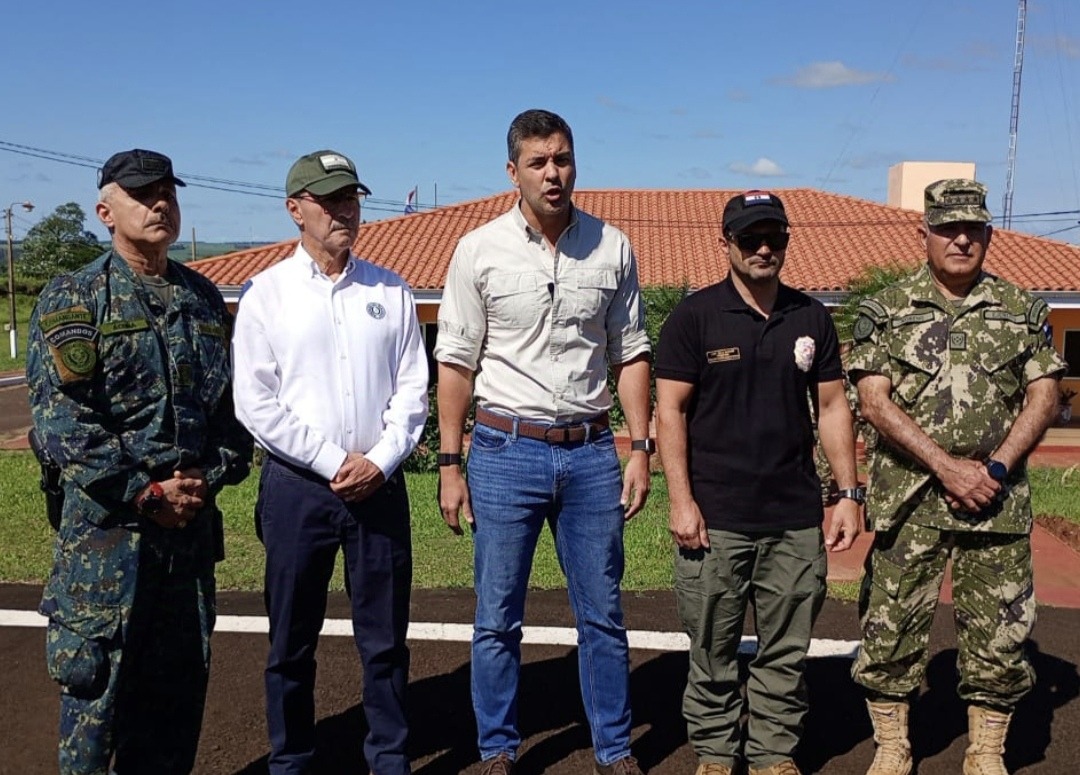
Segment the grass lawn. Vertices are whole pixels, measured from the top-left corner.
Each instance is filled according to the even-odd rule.
[[[6,513],[0,523],[0,582],[44,582],[49,572],[53,534],[44,517],[44,500],[38,488],[38,467],[29,452],[0,452],[0,499]],[[469,535],[455,536],[445,525],[436,506],[437,474],[409,474],[408,483],[412,512],[414,559],[414,586],[424,588],[472,587],[472,543]],[[664,477],[654,474],[652,491],[646,510],[631,520],[626,529],[627,569],[623,588],[634,590],[670,588],[672,581],[672,549],[667,527],[667,498]],[[263,549],[255,535],[252,507],[255,502],[257,479],[254,475],[240,485],[226,488],[217,500],[226,518],[226,560],[218,565],[217,576],[220,589],[262,589]],[[535,588],[562,588],[565,584],[555,556],[550,531],[543,531],[530,582]],[[334,589],[343,588],[340,570],[333,579]]]
[[[45,519],[43,497],[38,489],[38,469],[30,452],[0,452],[0,499],[5,513],[0,523],[0,581],[41,583],[46,579],[51,561],[52,532]],[[412,511],[414,559],[414,586],[421,588],[459,588],[472,586],[472,547],[470,535],[456,536],[444,525],[436,505],[437,473],[407,475]],[[627,558],[624,590],[669,589],[673,584],[672,545],[667,528],[668,499],[664,477],[654,474],[651,493],[646,509],[627,524],[625,540]],[[218,566],[218,582],[221,589],[261,590],[264,552],[255,535],[252,512],[258,477],[253,476],[239,486],[227,488],[218,498],[226,523],[226,560]],[[1074,469],[1032,468],[1035,514],[1057,514],[1080,524],[1080,471]],[[554,553],[550,532],[543,531],[531,578],[532,588],[562,588],[565,584]],[[858,585],[830,585],[831,596],[853,600]],[[332,581],[336,589],[343,588],[340,570]]]
[[[18,344],[18,356],[13,360],[10,355],[10,335],[8,331],[9,317],[8,297],[5,291],[0,298],[2,305],[0,312],[2,339],[0,346],[0,373],[17,370],[22,371],[25,367],[26,346],[30,315],[36,299],[28,295],[16,293],[16,313]]]

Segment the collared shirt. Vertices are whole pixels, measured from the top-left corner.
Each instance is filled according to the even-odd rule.
[[[388,477],[417,445],[427,416],[428,369],[411,289],[397,274],[350,255],[341,275],[335,281],[326,276],[300,244],[295,254],[252,278],[241,296],[233,341],[234,393],[237,415],[265,450],[332,480],[349,452],[361,452]]]
[[[819,484],[813,457],[814,442],[810,404],[819,384],[843,378],[838,339],[831,317],[823,305],[803,293],[781,284],[772,312],[767,319],[743,300],[730,278],[699,291],[680,302],[665,322],[656,350],[656,377],[692,384],[695,390],[687,412],[689,470],[693,496],[711,529],[758,531],[807,528],[820,524],[823,515]]]
[[[1023,407],[1027,387],[1033,380],[1061,373],[1066,365],[1053,349],[1045,328],[1049,310],[1045,302],[996,277],[984,273],[966,297],[955,303],[945,299],[925,267],[860,304],[854,330],[856,343],[849,357],[849,370],[856,380],[860,373],[875,373],[891,380],[892,400],[937,444],[952,456],[977,460],[987,459],[1005,438]],[[1016,465],[1007,480],[1008,497],[978,516],[950,511],[940,484],[926,469],[881,438],[871,454],[867,509],[876,530],[887,530],[909,517],[915,523],[940,529],[1027,533],[1031,526],[1030,492],[1023,460]]]
[[[475,395],[479,407],[540,422],[579,422],[606,412],[612,404],[607,385],[607,364],[621,364],[649,351],[635,257],[627,237],[619,230],[574,207],[570,224],[551,250],[541,234],[528,225],[517,204],[505,214],[461,238],[452,259],[439,314],[439,332],[434,356],[441,362],[459,365],[476,372]]]

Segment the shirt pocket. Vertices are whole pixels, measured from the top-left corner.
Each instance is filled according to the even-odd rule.
[[[575,271],[568,293],[571,303],[571,318],[583,321],[587,321],[605,315],[618,287],[617,275],[614,270],[593,269]]]
[[[195,387],[201,401],[208,407],[216,406],[227,384],[230,372],[230,366],[227,345],[228,328],[224,325],[214,320],[197,320],[192,323],[196,362]]]
[[[893,345],[888,351],[893,375],[893,393],[905,407],[912,407],[941,370],[942,362],[940,355],[934,352],[917,348]]]
[[[1025,347],[1021,349],[1016,342],[998,342],[998,346],[983,352],[980,359],[981,368],[986,377],[1007,400],[1015,401],[1022,397],[1025,386],[1024,367],[1030,351]]]
[[[486,301],[491,321],[494,325],[509,328],[525,328],[534,323],[539,316],[539,302],[538,297],[540,282],[536,273],[503,273],[490,275],[487,280]]]
[[[111,398],[112,406],[128,416],[148,406],[157,404],[166,394],[165,367],[157,334],[150,327],[135,330],[125,330],[102,334],[100,349],[105,379],[105,394]]]

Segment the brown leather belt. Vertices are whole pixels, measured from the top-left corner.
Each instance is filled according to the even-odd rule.
[[[476,422],[502,432],[513,433],[516,421],[518,435],[552,444],[571,443],[580,442],[609,428],[609,418],[607,412],[589,421],[571,424],[549,425],[535,423],[492,412],[478,407],[476,413]]]

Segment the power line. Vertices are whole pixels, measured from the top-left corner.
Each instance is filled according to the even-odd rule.
[[[278,200],[284,198],[284,190],[280,187],[184,172],[177,172],[191,187]],[[0,151],[97,170],[104,164],[103,160],[0,140]],[[609,220],[637,226],[673,229],[695,229],[705,226],[715,226],[718,222],[713,218],[681,220],[653,218],[634,218],[620,217]],[[902,217],[855,221],[822,220],[801,222],[793,220],[792,225],[800,228],[890,226],[905,226],[911,224],[911,215]],[[404,203],[393,200],[365,197],[363,207],[364,211],[403,215]],[[1013,221],[1035,222],[1055,216],[1080,214],[1080,210],[1060,210],[1013,215]],[[476,218],[474,213],[446,213],[453,205],[435,206],[419,205],[420,210],[439,211],[452,217]]]

